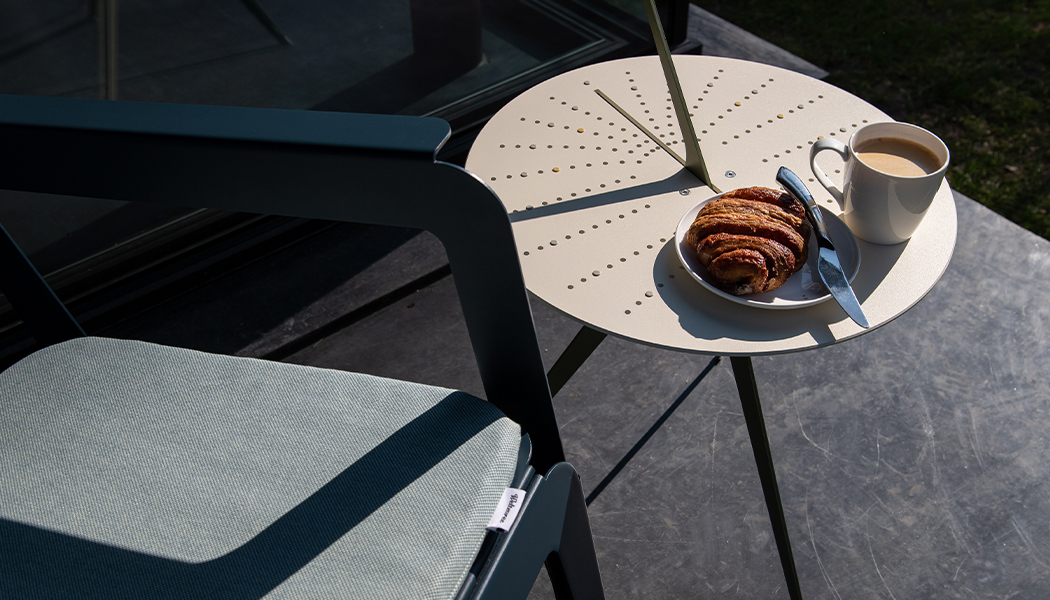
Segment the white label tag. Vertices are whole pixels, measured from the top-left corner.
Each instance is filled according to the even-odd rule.
[[[515,520],[526,495],[525,490],[510,488],[506,488],[503,493],[501,498],[487,527],[487,529],[494,531],[508,531]]]

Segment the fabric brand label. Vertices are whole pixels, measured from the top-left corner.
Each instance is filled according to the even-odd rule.
[[[523,490],[511,488],[506,488],[503,493],[501,498],[487,527],[487,529],[494,531],[508,531],[516,518],[527,493]]]

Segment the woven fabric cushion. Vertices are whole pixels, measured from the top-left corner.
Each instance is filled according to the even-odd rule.
[[[484,536],[484,528],[515,468],[521,429],[490,404],[462,392],[344,372],[208,354],[138,342],[85,337],[41,350],[0,374],[0,556],[2,597],[137,598],[452,598],[462,582]]]

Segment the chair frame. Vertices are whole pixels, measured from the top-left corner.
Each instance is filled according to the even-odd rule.
[[[436,161],[436,153],[451,134],[447,122],[431,118],[0,95],[0,189],[145,202],[284,216],[412,227],[432,231],[445,247],[488,401],[520,425],[532,445],[529,466],[520,470],[516,483],[530,486],[521,515],[509,533],[489,536],[459,596],[481,598],[525,597],[541,561],[545,560],[558,598],[602,598],[601,584],[578,474],[566,463],[509,218],[493,191],[476,176],[457,166]],[[1,287],[38,342],[46,345],[83,335],[83,331],[5,231],[0,237]]]

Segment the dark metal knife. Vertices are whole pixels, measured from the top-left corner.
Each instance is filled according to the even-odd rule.
[[[818,263],[818,270],[820,277],[838,303],[855,322],[862,327],[868,328],[869,324],[842,268],[833,243],[828,235],[814,198],[798,176],[786,167],[781,167],[775,179],[804,204],[806,213],[814,227],[819,248]]]

